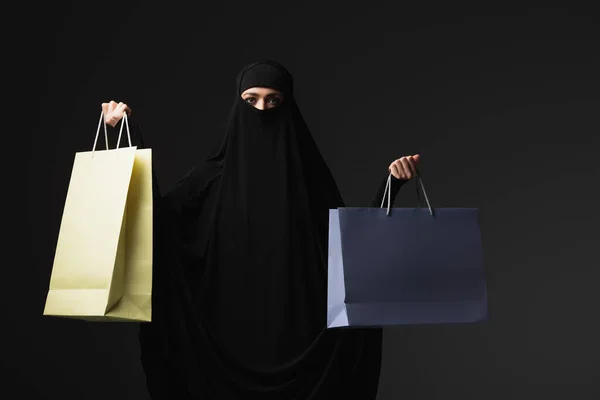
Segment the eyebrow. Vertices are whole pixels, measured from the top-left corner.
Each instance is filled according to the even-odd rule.
[[[267,97],[279,97],[282,95],[279,93],[271,93],[267,95],[265,96]],[[252,92],[248,92],[244,94],[250,96],[260,96],[256,93]]]

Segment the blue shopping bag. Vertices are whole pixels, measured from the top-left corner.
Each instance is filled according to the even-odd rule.
[[[391,174],[381,208],[340,208],[330,210],[329,233],[327,328],[342,327],[377,327],[414,324],[472,323],[487,319],[487,302],[482,243],[479,220],[479,210],[475,208],[432,208],[419,175],[417,179],[427,203],[427,208],[392,208],[390,202]],[[387,197],[387,208],[383,207]]]

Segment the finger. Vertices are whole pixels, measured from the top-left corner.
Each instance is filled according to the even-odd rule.
[[[114,101],[112,99],[109,103],[109,111],[111,111],[115,109],[117,105],[118,104]]]
[[[102,107],[103,117],[104,123],[108,124],[112,124],[111,119],[109,107],[109,103],[102,103]]]
[[[389,168],[392,175],[397,179],[401,179],[400,171],[399,171],[397,166],[396,163],[392,163]]]
[[[412,158],[414,161],[414,166],[416,174],[416,176],[419,176],[420,174],[417,164],[418,164],[420,159],[420,155],[418,154],[416,154],[412,156]]]
[[[115,110],[116,114],[120,117],[118,118],[122,117],[123,113],[124,113],[126,108],[127,108],[127,105],[121,102],[122,103],[119,103]]]
[[[408,159],[407,161],[406,157],[401,157],[398,161],[398,163],[401,167],[404,172],[405,177],[410,180],[411,172],[410,168],[408,164]]]
[[[415,176],[416,174],[416,167],[414,163],[414,161],[411,156],[406,156],[408,157],[403,157],[402,160],[403,165],[409,174],[409,179]]]
[[[402,179],[408,179],[409,169],[408,170],[402,161],[402,158],[399,159],[395,161],[395,163],[398,167],[398,169],[400,173]]]
[[[407,179],[406,172],[400,160],[397,160],[394,162],[394,166],[395,164],[398,171],[399,177],[399,179]]]
[[[119,103],[119,104],[112,114],[117,122],[121,120],[123,117],[125,112],[126,106],[125,104],[121,103]]]

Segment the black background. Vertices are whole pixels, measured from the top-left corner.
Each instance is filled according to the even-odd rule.
[[[386,329],[379,399],[444,399],[451,397],[486,399],[517,399],[560,393],[559,398],[600,398],[600,351],[598,198],[600,23],[598,15],[584,9],[493,9],[386,6],[373,2],[331,5],[246,2],[194,7],[168,3],[52,3],[36,8],[28,22],[25,90],[31,139],[28,166],[30,248],[26,268],[10,267],[15,277],[3,282],[3,292],[12,299],[3,318],[8,336],[3,345],[4,387],[17,389],[17,399],[146,399],[134,324],[97,324],[42,316],[74,152],[91,150],[102,102],[113,100],[130,104],[152,150],[158,177],[164,191],[210,150],[222,134],[235,89],[235,74],[246,63],[265,58],[279,60],[293,73],[300,106],[349,206],[367,205],[392,159],[408,154],[422,154],[422,176],[434,206],[480,207],[489,293],[490,321],[482,325],[397,327]],[[396,206],[416,204],[412,184],[400,192]]]

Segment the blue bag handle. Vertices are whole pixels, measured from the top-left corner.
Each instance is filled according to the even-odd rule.
[[[417,168],[417,173],[416,180],[418,181],[418,185],[416,186],[418,203],[420,206],[419,186],[420,186],[424,196],[431,216],[435,215],[434,214],[433,209],[430,204],[419,170]],[[392,173],[388,177],[382,201],[380,208],[383,208],[386,198],[387,194],[387,209],[386,216],[390,214],[392,204],[391,203],[391,183]]]

